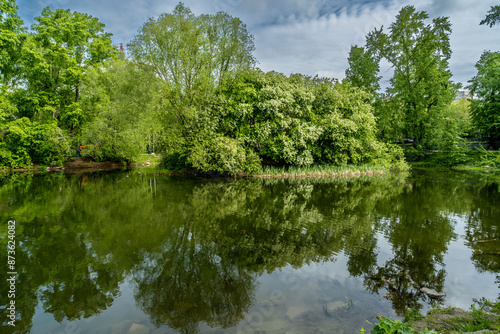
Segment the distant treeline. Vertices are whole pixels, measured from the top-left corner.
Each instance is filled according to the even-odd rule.
[[[497,53],[485,53],[478,64],[478,74],[472,81],[471,92],[481,98],[470,103],[466,100],[454,101],[458,85],[452,83],[448,63],[451,52],[449,45],[450,24],[447,18],[437,18],[426,26],[427,14],[410,6],[403,8],[388,32],[376,30],[368,35],[365,47],[352,46],[345,81],[294,74],[289,76],[274,72],[264,73],[255,66],[253,38],[242,21],[223,12],[196,16],[181,2],[172,13],[164,13],[145,22],[131,43],[126,56],[111,44],[111,36],[97,18],[68,10],[45,8],[28,31],[19,17],[14,0],[1,0],[0,43],[0,166],[19,167],[34,163],[56,165],[75,154],[79,145],[87,145],[85,156],[96,161],[108,160],[130,162],[152,145],[162,156],[162,166],[171,169],[195,169],[201,172],[234,174],[259,172],[263,165],[293,166],[363,164],[383,165],[389,168],[406,168],[403,150],[396,144],[410,140],[416,150],[464,147],[464,138],[481,133],[495,146],[498,142],[498,125],[490,121],[498,111],[494,107],[494,96],[481,95],[490,68],[496,66]],[[379,62],[382,58],[388,60],[395,69],[391,85],[384,94],[380,92]]]

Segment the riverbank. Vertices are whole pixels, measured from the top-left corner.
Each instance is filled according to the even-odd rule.
[[[106,161],[102,162],[97,162],[81,157],[73,157],[66,160],[62,166],[49,166],[38,164],[33,164],[24,167],[11,169],[12,168],[1,168],[0,172],[4,173],[17,172],[21,173],[26,172],[37,173],[49,171],[51,172],[70,171],[90,172],[95,171],[142,167],[153,168],[158,165],[159,159],[155,154],[145,154],[140,156],[131,163]]]
[[[410,310],[405,317],[405,323],[398,320],[394,321],[388,318],[380,317],[379,322],[370,333],[374,334],[389,333],[405,333],[409,334],[414,333],[466,333],[500,333],[500,302],[493,302],[483,298],[474,303],[469,311],[450,306],[445,308],[438,306],[428,311],[426,316],[422,316],[417,310]],[[361,329],[361,333],[366,332]]]

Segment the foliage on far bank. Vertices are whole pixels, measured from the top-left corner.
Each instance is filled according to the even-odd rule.
[[[412,148],[405,150],[405,155],[407,159],[411,164],[415,165],[431,167],[478,167],[494,169],[500,168],[500,152],[496,151],[489,151],[480,146],[476,149],[471,151],[466,145],[461,146],[457,145],[444,150],[429,151],[413,149]]]
[[[389,30],[377,29],[367,35],[365,47],[352,46],[345,82],[296,74],[288,76],[274,72],[264,73],[255,67],[253,36],[241,20],[226,13],[196,15],[180,2],[171,13],[164,13],[145,22],[130,45],[129,58],[120,55],[104,25],[90,15],[66,10],[45,8],[28,33],[19,17],[14,0],[0,0],[2,13],[0,21],[2,50],[0,64],[0,166],[17,167],[34,163],[55,165],[76,154],[78,146],[86,146],[85,155],[93,160],[130,162],[154,144],[156,152],[162,154],[162,167],[172,169],[191,169],[201,173],[234,174],[260,172],[263,166],[292,167],[307,167],[320,164],[337,166],[368,164],[390,169],[406,169],[405,153],[396,144],[410,142],[413,148],[406,156],[423,156],[425,151],[437,150],[444,153],[433,154],[430,163],[452,166],[467,163],[474,155],[465,149],[465,138],[481,135],[488,137],[491,145],[497,145],[497,109],[496,52],[485,53],[478,64],[478,75],[471,80],[473,93],[478,96],[470,102],[464,100],[452,101],[458,86],[452,82],[449,68],[451,24],[445,16],[429,20],[429,15],[410,6],[403,7]],[[383,59],[396,68],[385,93],[380,92],[379,62]],[[487,159],[496,165],[495,157]],[[496,22],[493,16],[487,23]]]
[[[184,124],[177,123],[176,132],[185,135],[185,139],[177,142],[169,147],[163,161],[163,166],[178,168],[195,168],[201,172],[254,173],[260,171],[260,161],[265,165],[288,166],[310,166],[314,164],[328,164],[339,165],[373,163],[397,169],[405,167],[403,152],[398,146],[381,142],[378,138],[376,121],[370,105],[367,101],[369,95],[363,91],[346,84],[340,84],[333,80],[315,78],[299,75],[286,76],[273,72],[266,73],[256,70],[249,70],[224,82],[215,93],[206,109],[198,110],[192,115],[191,125],[184,120]],[[186,131],[186,127],[196,127],[197,131]]]
[[[104,31],[104,25],[88,14],[59,9],[53,11],[48,7],[44,9],[31,28],[32,32],[28,32],[18,14],[15,0],[2,0],[0,8],[1,51],[0,68],[0,166],[17,167],[38,163],[50,165],[60,165],[70,154],[70,145],[76,148],[79,133],[89,119],[82,109],[80,104],[83,79],[90,68],[101,64],[117,55],[118,51],[111,43],[110,34]]]

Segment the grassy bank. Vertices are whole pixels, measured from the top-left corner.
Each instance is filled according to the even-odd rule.
[[[316,166],[298,167],[291,167],[287,168],[283,167],[279,167],[267,166],[262,169],[262,172],[252,175],[253,177],[266,178],[303,178],[312,177],[316,178],[333,177],[355,177],[365,175],[380,175],[389,172],[389,170],[383,166],[363,165],[347,165],[343,166],[323,165],[314,165]]]
[[[387,173],[392,170],[383,166],[367,165],[347,165],[343,166],[321,165],[304,167],[284,167],[264,166],[260,172],[253,174],[243,174],[233,175],[233,177],[275,178],[326,178],[353,177],[382,175]],[[173,170],[157,168],[150,168],[154,165],[147,166],[144,164],[138,164],[136,171],[147,174],[162,174],[171,175],[194,176],[207,175],[194,170]],[[229,176],[222,174],[209,174],[209,176]]]
[[[370,333],[372,334],[395,333],[409,334],[416,333],[485,333],[500,333],[500,302],[493,302],[483,298],[483,299],[475,301],[470,310],[466,311],[451,306],[444,308],[439,306],[429,310],[426,316],[422,316],[418,311],[414,310],[408,311],[405,317],[405,322],[396,321],[383,317],[380,318],[379,322]],[[366,333],[362,328],[361,333]]]

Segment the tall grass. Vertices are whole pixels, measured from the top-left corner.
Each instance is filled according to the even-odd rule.
[[[261,173],[255,174],[252,176],[263,178],[298,178],[313,177],[317,178],[328,177],[348,177],[366,175],[379,175],[388,172],[387,168],[383,166],[365,165],[346,165],[342,166],[330,165],[321,165],[303,166],[299,167],[295,166],[289,167],[282,167],[264,166]]]

